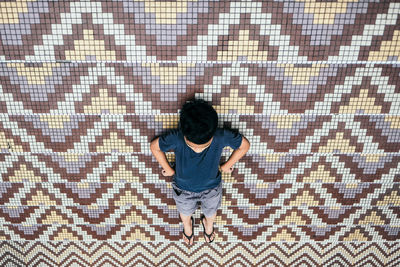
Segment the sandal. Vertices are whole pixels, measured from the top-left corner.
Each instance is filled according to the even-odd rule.
[[[207,243],[212,243],[214,241],[215,237],[215,234],[214,237],[211,241],[211,238],[214,233],[214,226],[212,232],[209,234],[206,233],[205,227],[203,221],[204,217],[205,218],[204,214],[200,219],[201,223],[203,227],[203,232],[205,241],[207,242],[207,239],[206,238],[207,236],[210,241]]]
[[[191,217],[192,227],[192,233],[189,237],[185,232],[183,228],[183,234],[188,240],[189,245],[188,243],[189,246],[190,244],[191,239],[194,237],[194,221],[193,217]]]

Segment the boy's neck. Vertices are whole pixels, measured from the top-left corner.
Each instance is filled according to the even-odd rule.
[[[184,139],[187,146],[191,148],[194,152],[199,153],[201,152],[210,146],[212,142],[213,138],[213,136],[207,143],[201,144],[196,144],[192,142],[190,142],[185,136]]]

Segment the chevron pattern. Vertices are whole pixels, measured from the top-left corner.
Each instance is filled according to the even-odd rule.
[[[0,242],[1,249],[8,251],[2,259],[1,263],[6,266],[13,264],[17,266],[37,266],[41,265],[64,266],[82,265],[87,266],[154,266],[189,266],[212,265],[235,266],[263,266],[272,265],[277,266],[281,265],[294,266],[308,265],[313,266],[325,266],[329,265],[348,266],[376,265],[383,266],[397,266],[399,262],[398,253],[399,247],[398,243],[373,243],[365,242],[357,244],[353,243],[327,243],[323,244],[301,243],[240,243],[216,243],[212,245],[197,244],[191,249],[178,242],[172,242],[167,245],[165,243],[109,242],[56,242],[47,243],[31,241],[25,242],[12,241],[12,242]],[[37,254],[37,249],[47,252]],[[204,252],[199,255],[198,251]]]
[[[400,2],[393,0],[267,0],[236,1],[200,0],[160,1],[152,0],[84,0],[62,1],[15,0],[0,2],[0,266],[400,266]],[[195,244],[191,248],[181,242],[182,227],[171,192],[171,178],[160,175],[160,167],[151,154],[149,144],[154,137],[178,125],[180,106],[191,97],[206,99],[218,111],[220,127],[236,128],[252,143],[249,152],[236,164],[233,174],[223,174],[223,200],[216,219],[216,241],[212,244],[203,243],[199,209],[195,214]],[[228,158],[232,150],[225,148],[221,162]],[[169,161],[174,162],[174,154],[168,152]]]
[[[400,64],[347,64],[253,64],[233,62],[228,64],[180,63],[65,63],[22,63],[0,63],[2,113],[12,114],[28,114],[47,113],[63,115],[68,114],[133,114],[148,115],[175,114],[187,98],[194,95],[212,102],[219,114],[264,114],[283,115],[294,114],[317,115],[344,114],[384,114],[397,115],[399,111],[399,100],[400,86],[398,82],[400,71]],[[395,130],[398,122],[393,117]],[[285,129],[281,123],[280,128]]]

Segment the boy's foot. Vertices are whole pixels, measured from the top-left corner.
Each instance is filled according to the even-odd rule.
[[[206,242],[211,243],[213,242],[215,238],[215,234],[213,224],[212,222],[211,224],[207,222],[207,218],[203,215],[200,219],[201,222],[203,227],[203,231],[204,237]]]
[[[185,232],[185,226],[184,224],[183,234],[183,238],[184,242],[188,245],[193,245],[194,241],[194,220],[192,216],[191,219],[191,226],[186,228],[188,228],[187,230],[186,234]],[[190,233],[188,236],[187,232],[188,233]],[[188,230],[191,229],[190,231]]]

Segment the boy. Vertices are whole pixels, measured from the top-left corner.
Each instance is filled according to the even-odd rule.
[[[174,176],[172,185],[173,189],[173,196],[183,224],[183,239],[188,245],[192,245],[194,240],[193,234],[194,222],[192,215],[197,208],[197,203],[200,202],[203,214],[200,220],[203,226],[205,241],[211,243],[215,237],[213,224],[216,217],[216,211],[221,206],[222,194],[221,172],[232,173],[233,166],[248,150],[250,145],[247,139],[240,134],[232,131],[217,128],[218,122],[218,116],[213,107],[203,100],[192,100],[183,105],[180,115],[179,128],[150,142],[150,148],[153,154],[163,169],[161,173],[165,176]],[[219,166],[219,162],[224,146],[229,146],[235,150],[227,162]],[[176,160],[175,171],[168,162],[164,153],[170,150],[174,150]]]

